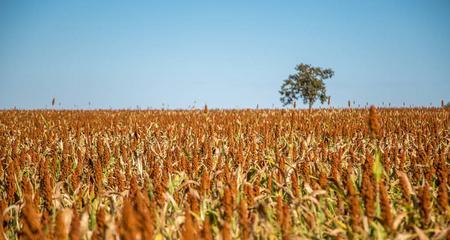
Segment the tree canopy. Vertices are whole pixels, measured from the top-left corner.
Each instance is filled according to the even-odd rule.
[[[295,67],[297,73],[289,76],[283,83],[279,92],[281,95],[280,101],[282,102],[284,106],[292,104],[298,99],[302,97],[304,104],[308,104],[309,108],[311,108],[315,101],[319,99],[322,104],[327,100],[326,89],[325,85],[324,80],[331,78],[334,74],[333,69],[326,68],[314,67],[308,64],[301,63]]]

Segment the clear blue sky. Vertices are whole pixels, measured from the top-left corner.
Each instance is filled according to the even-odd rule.
[[[294,71],[295,65],[301,62],[334,69],[335,77],[326,83],[334,106],[345,106],[348,100],[379,105],[383,102],[401,106],[403,102],[416,105],[439,105],[442,98],[450,102],[450,1],[338,1],[175,1],[37,1],[1,0],[0,5],[0,108],[42,108],[49,105],[53,96],[65,108],[88,108],[88,102],[92,103],[91,107],[112,108],[142,107],[161,108],[163,103],[171,108],[187,108],[195,103],[198,108],[206,103],[212,108],[256,107],[281,107],[278,91],[283,80]]]

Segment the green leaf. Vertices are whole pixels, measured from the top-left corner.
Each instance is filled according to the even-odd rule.
[[[381,177],[383,173],[383,166],[381,160],[381,154],[378,150],[375,154],[375,161],[373,167],[373,171],[375,178],[376,182],[378,183],[381,179]]]

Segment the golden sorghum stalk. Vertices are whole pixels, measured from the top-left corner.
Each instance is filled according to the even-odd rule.
[[[206,217],[203,223],[203,227],[201,233],[201,238],[205,240],[213,240],[213,236],[211,228],[211,225],[209,217]]]
[[[70,215],[72,214],[70,209],[60,209],[57,213],[56,218],[55,231],[54,233],[55,239],[67,240],[68,238],[69,231],[69,227],[68,225],[71,217]]]
[[[242,198],[240,202],[239,209],[239,222],[241,230],[241,234],[240,238],[244,240],[250,239],[250,225],[248,217],[248,213],[247,204],[245,198]]]
[[[21,238],[33,240],[34,239],[38,240],[40,239],[44,239],[45,237],[43,233],[38,211],[35,209],[37,209],[34,205],[30,194],[26,194],[25,197],[25,202],[24,206],[22,210],[21,218],[22,228],[20,234]]]
[[[103,177],[102,164],[100,160],[98,159],[94,161],[94,178],[95,190],[98,194],[99,193],[103,190]]]
[[[192,176],[192,177],[197,174],[197,173],[199,166],[199,155],[196,151],[193,155],[191,169],[190,168]]]
[[[399,170],[402,170],[403,172],[404,168],[406,161],[406,152],[407,151],[403,150],[402,149],[400,158],[399,163]]]
[[[22,181],[23,190],[23,194],[28,196],[29,197],[33,198],[33,188],[30,181],[28,177],[24,177],[24,179]]]
[[[133,198],[135,197],[139,189],[138,183],[137,180],[136,175],[132,174],[132,176],[130,180],[129,189],[129,196]]]
[[[412,189],[411,185],[407,176],[405,172],[399,171],[398,174],[401,188],[403,196],[404,199],[407,204],[411,203],[411,199]]]
[[[205,162],[205,163],[207,170],[211,171],[213,168],[213,161],[212,152],[212,148],[211,144],[212,140],[213,139],[209,138],[205,141],[208,143],[205,143],[205,144],[207,155]]]
[[[155,197],[156,202],[158,205],[159,206],[163,206],[164,202],[164,192],[165,187],[162,182],[158,179],[154,179]]]
[[[280,184],[284,184],[285,180],[285,171],[284,173],[285,165],[285,159],[284,157],[280,157],[279,159],[278,166],[278,177],[277,179]]]
[[[82,164],[81,159],[79,159],[77,164],[76,168],[72,174],[71,179],[71,186],[74,191],[79,185],[80,183],[80,177],[82,174]]]
[[[358,193],[355,188],[350,176],[349,176],[347,180],[347,194],[349,202],[349,208],[351,224],[353,230],[356,231],[360,231],[361,227],[361,213],[360,202],[359,198]]]
[[[227,186],[224,191],[224,195],[222,200],[222,204],[224,208],[224,220],[227,221],[231,221],[232,216],[233,212],[232,199],[231,192],[228,186]]]
[[[68,176],[70,176],[70,171],[71,165],[69,159],[70,158],[66,155],[61,159],[60,176],[60,180],[65,181]]]
[[[2,199],[1,201],[0,199],[0,240],[7,240],[4,238],[5,234],[4,222],[8,221],[7,220],[3,215],[4,210],[7,208],[7,204],[5,200],[6,199]]]
[[[95,238],[98,239],[104,239],[105,237],[105,232],[107,227],[106,220],[106,215],[105,211],[103,207],[100,207],[97,212],[96,217],[96,228],[93,234],[94,234]]]
[[[41,196],[43,199],[44,205],[43,203],[44,207],[42,218],[42,220],[44,224],[48,224],[49,219],[48,219],[53,207],[53,201],[52,203],[53,193],[53,184],[51,178],[50,178],[48,170],[45,170],[45,174],[41,180],[41,187],[40,185],[41,191]]]
[[[281,227],[282,231],[282,239],[284,240],[288,240],[290,239],[291,225],[291,219],[289,210],[289,206],[288,204],[284,204],[283,206],[282,215],[283,215]]]
[[[5,230],[3,224],[4,226],[4,221],[3,212],[7,206],[7,205],[4,199],[0,200],[0,240],[4,240],[5,239],[4,236]]]
[[[154,210],[154,206],[151,205],[155,203],[150,201],[145,191],[139,189],[134,196],[135,202],[134,201],[135,207],[136,217],[139,223],[139,230],[143,239],[149,239],[153,238],[154,227],[153,223],[155,218],[153,210]]]
[[[189,208],[190,207],[186,207],[185,210],[184,217],[185,215],[185,220],[182,232],[182,239],[183,239],[187,240],[196,239],[197,235]]]
[[[282,197],[279,193],[277,196],[277,203],[276,208],[277,220],[280,227],[282,227],[283,219],[283,204]]]
[[[224,209],[224,215],[223,219],[224,223],[222,231],[222,239],[226,240],[230,240],[231,238],[231,229],[230,224],[232,219],[233,209],[232,194],[229,187],[227,186],[226,186],[224,191],[224,195],[222,201],[222,205]]]
[[[80,217],[76,207],[75,208],[75,204],[72,209],[73,211],[69,234],[70,240],[79,240],[80,238]]]
[[[122,212],[122,218],[119,231],[121,240],[122,239],[129,240],[139,239],[141,237],[138,230],[139,224],[139,222],[137,221],[135,212],[133,208],[131,199],[126,198],[124,201]]]
[[[448,208],[449,210],[449,205],[448,190],[446,185],[444,182],[440,182],[438,189],[438,202],[440,209],[440,210],[443,215],[447,214]]]
[[[321,171],[320,173],[319,180],[319,184],[322,189],[326,189],[328,185],[328,177],[325,171]]]
[[[379,137],[380,133],[380,126],[379,119],[375,106],[372,105],[369,110],[369,121],[368,119],[369,130],[370,134],[375,137]]]
[[[50,211],[52,207],[52,193],[53,185],[49,175],[48,171],[45,171],[44,175],[41,181],[41,192],[42,196],[41,196],[44,200],[44,208],[48,211]]]
[[[6,172],[6,184],[7,202],[9,203],[13,203],[15,200],[16,189],[15,178],[15,171],[14,162],[11,160],[10,159]]]
[[[197,214],[200,212],[200,206],[199,201],[194,192],[195,191],[190,190],[188,194],[188,201],[190,208],[191,211]]]
[[[210,186],[210,182],[209,175],[205,169],[204,170],[201,178],[200,189],[200,194],[202,197],[206,196],[209,192]]]
[[[262,185],[261,181],[259,176],[257,176],[254,182],[253,189],[253,195],[259,195],[260,191],[260,185]],[[254,204],[254,199],[251,199],[252,203],[251,205],[253,206]],[[252,196],[253,198],[255,197],[253,196]]]
[[[233,239],[231,237],[231,227],[229,222],[227,221],[225,221],[224,224],[222,231],[222,240],[229,240]]]
[[[439,184],[438,187],[438,197],[437,199],[441,214],[446,215],[450,208],[449,209],[448,187],[447,189],[448,177],[449,177],[447,164],[445,154],[441,154],[440,159],[438,165],[437,175]]]
[[[294,197],[298,197],[299,196],[299,192],[298,177],[297,173],[294,171],[291,175],[291,181],[293,192]]]
[[[119,192],[123,192],[125,189],[125,181],[124,176],[121,170],[122,169],[121,167],[120,160],[118,157],[115,161],[114,171],[113,173],[115,182],[115,186]]]
[[[379,183],[380,198],[381,212],[382,217],[385,228],[389,230],[393,230],[393,218],[391,209],[390,202],[387,190],[385,184],[383,180],[382,179]]]
[[[272,192],[273,186],[273,177],[274,176],[270,175],[268,177],[267,187],[270,193]]]
[[[248,204],[251,206],[255,205],[254,204],[254,187],[253,187],[249,184],[245,184],[244,186],[245,196],[246,194],[246,199],[248,199]]]
[[[363,188],[362,189],[362,193],[364,201],[365,209],[365,213],[369,220],[373,219],[375,215],[375,197],[374,192],[375,190],[373,181],[366,172],[363,173],[362,184]]]
[[[232,205],[233,209],[236,209],[238,205],[237,197],[238,195],[238,187],[237,178],[237,174],[232,174],[232,177],[230,182],[228,183],[230,186],[232,201]]]
[[[430,220],[431,208],[431,196],[428,184],[426,181],[425,184],[421,187],[420,196],[420,205],[421,221],[422,225],[426,226],[430,224],[431,218]]]
[[[339,156],[336,154],[333,155],[332,163],[331,176],[333,181],[334,181],[336,185],[340,185],[340,176],[341,166],[340,168],[341,162]]]

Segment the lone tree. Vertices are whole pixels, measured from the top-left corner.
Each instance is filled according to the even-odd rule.
[[[284,106],[295,103],[293,102],[301,97],[303,100],[304,104],[308,104],[310,110],[316,100],[319,98],[322,104],[326,102],[328,97],[326,94],[326,90],[324,80],[331,78],[334,74],[333,69],[326,69],[318,67],[312,67],[311,65],[302,63],[296,66],[297,74],[289,75],[288,79],[284,80],[283,84],[280,91],[281,97],[280,99]]]

